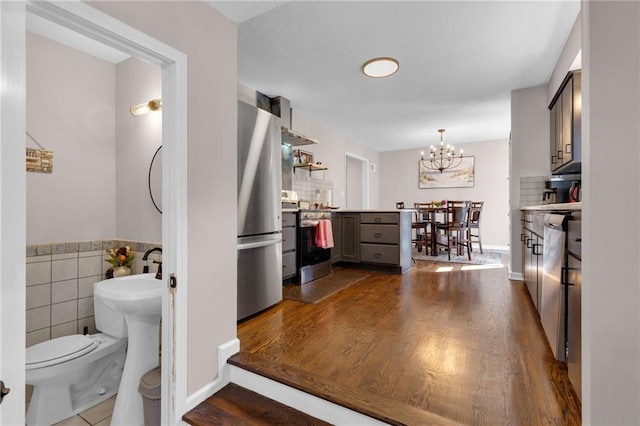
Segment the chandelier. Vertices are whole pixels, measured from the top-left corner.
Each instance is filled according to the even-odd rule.
[[[430,148],[430,155],[428,159],[425,159],[424,155],[424,151],[421,151],[421,163],[424,168],[442,172],[447,169],[459,166],[462,162],[463,154],[463,150],[461,149],[459,154],[456,158],[455,148],[450,145],[444,146],[443,139],[443,134],[446,129],[437,129],[440,134],[440,145],[439,149],[432,145]]]

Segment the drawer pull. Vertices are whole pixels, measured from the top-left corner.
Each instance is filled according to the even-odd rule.
[[[375,219],[374,217],[374,222],[377,223],[381,223],[382,219],[380,217],[376,217]]]
[[[374,256],[376,259],[380,259],[382,256],[382,254],[380,253],[375,253]]]
[[[382,237],[382,233],[376,232],[378,233],[374,233],[374,237],[376,238],[380,238]]]

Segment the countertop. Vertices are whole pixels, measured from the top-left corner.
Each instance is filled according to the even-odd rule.
[[[302,210],[307,211],[317,211],[339,213],[395,213],[405,211],[414,211],[409,209],[341,209],[301,209],[287,208],[283,208],[281,212],[298,212]]]
[[[404,211],[409,211],[405,209],[351,209],[346,208],[344,209],[332,210],[333,212],[342,213],[396,213]]]
[[[530,210],[539,211],[554,211],[558,210],[567,211],[582,210],[582,202],[576,202],[572,203],[566,203],[548,204],[535,206],[531,206],[521,207],[520,210],[527,211],[532,211]]]

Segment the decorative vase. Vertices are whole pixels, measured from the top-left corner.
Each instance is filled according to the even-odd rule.
[[[131,270],[129,267],[125,266],[121,266],[113,268],[113,276],[114,278],[123,276],[127,276],[131,274]]]

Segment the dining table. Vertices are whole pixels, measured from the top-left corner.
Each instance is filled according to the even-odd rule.
[[[444,215],[448,211],[446,205],[431,203],[414,203],[414,209],[409,209],[415,212],[414,218],[416,223],[423,226],[425,238],[428,232],[429,234],[429,249],[430,253],[425,253],[436,257],[437,253],[436,239],[437,233],[437,225],[444,223]],[[443,215],[440,218],[439,215]],[[425,245],[425,251],[426,249],[426,243]]]

